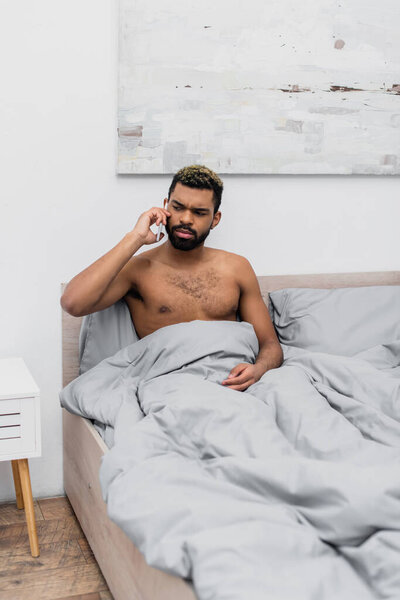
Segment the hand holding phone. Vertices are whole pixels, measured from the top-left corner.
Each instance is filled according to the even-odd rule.
[[[154,207],[149,210],[141,214],[135,226],[132,231],[141,239],[143,244],[153,244],[163,239],[164,235],[161,231],[163,223],[167,221],[167,218],[171,216],[171,213],[165,209],[160,207]],[[155,224],[159,228],[156,234],[152,231],[151,226]]]

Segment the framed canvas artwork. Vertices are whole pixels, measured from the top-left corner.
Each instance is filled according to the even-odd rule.
[[[188,164],[204,164],[219,173],[256,174],[400,174],[400,4],[399,0],[267,0],[203,0],[199,2],[191,0],[120,0],[119,33],[118,169],[118,173],[169,174]]]

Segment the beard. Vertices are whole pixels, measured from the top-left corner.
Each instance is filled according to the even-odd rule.
[[[188,251],[193,249],[203,243],[210,233],[211,227],[205,232],[198,236],[196,232],[190,228],[177,225],[171,228],[170,228],[168,220],[165,228],[172,246],[176,249],[184,251]],[[175,232],[177,229],[191,233],[194,237],[186,239],[178,237]]]

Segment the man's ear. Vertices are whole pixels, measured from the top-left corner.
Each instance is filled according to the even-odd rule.
[[[213,219],[211,229],[215,228],[218,224],[220,222],[221,216],[222,216],[220,211],[218,211],[214,214]]]
[[[169,201],[168,202],[168,198],[164,198],[163,204],[164,208],[165,210],[166,208],[166,207]]]

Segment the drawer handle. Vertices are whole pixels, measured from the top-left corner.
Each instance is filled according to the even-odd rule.
[[[21,425],[17,424],[19,425],[9,425],[0,427],[0,441],[3,441],[7,439],[14,438],[21,438]]]
[[[18,413],[17,414],[13,414],[1,415],[0,418],[0,428],[6,427],[9,426],[20,426],[21,424],[21,415],[22,414]]]

